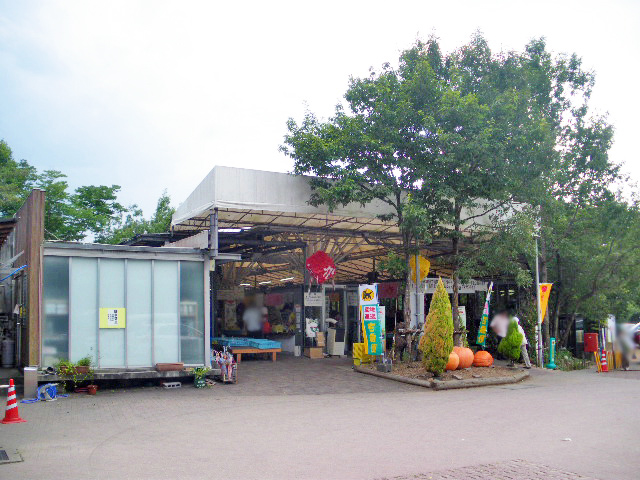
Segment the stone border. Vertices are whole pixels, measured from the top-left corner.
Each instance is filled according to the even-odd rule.
[[[443,390],[467,388],[495,385],[511,384],[519,382],[529,377],[529,372],[525,371],[517,372],[514,376],[504,377],[476,378],[444,381],[435,379],[427,380],[423,380],[405,377],[389,373],[381,372],[360,366],[354,366],[354,371],[390,380],[418,386],[425,388],[431,388],[435,390]]]

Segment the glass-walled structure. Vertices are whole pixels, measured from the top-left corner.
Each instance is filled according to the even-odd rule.
[[[209,287],[208,263],[200,251],[194,249],[134,247],[47,243],[44,248],[41,346],[41,366],[50,366],[62,359],[74,361],[89,355],[97,368],[131,368],[150,367],[158,363],[182,362],[186,365],[200,365],[209,363],[207,344],[209,333],[208,295]]]

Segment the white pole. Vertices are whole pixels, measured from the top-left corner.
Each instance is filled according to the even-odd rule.
[[[543,355],[542,332],[542,327],[541,304],[539,282],[539,273],[538,250],[538,239],[539,238],[535,237],[535,260],[536,280],[535,284],[536,290],[537,316],[537,350],[538,366],[542,369],[544,360]]]

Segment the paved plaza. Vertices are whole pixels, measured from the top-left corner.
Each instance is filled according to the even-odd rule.
[[[640,416],[637,412],[640,395],[640,372],[617,372],[611,376],[590,371],[566,372],[532,371],[531,378],[520,384],[438,392],[355,373],[346,359],[300,360],[284,356],[276,362],[256,360],[240,363],[240,383],[199,390],[187,385],[172,391],[153,387],[102,391],[96,396],[74,395],[51,403],[20,404],[20,414],[28,423],[0,426],[0,446],[20,453],[24,462],[0,465],[0,478],[23,479],[269,479],[573,479],[628,480],[640,478]]]

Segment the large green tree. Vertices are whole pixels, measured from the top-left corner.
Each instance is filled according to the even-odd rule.
[[[498,218],[511,214],[519,192],[538,177],[545,168],[546,157],[540,153],[540,145],[547,151],[552,140],[548,126],[527,85],[518,54],[492,55],[483,37],[476,34],[470,43],[447,57],[443,57],[436,38],[418,44],[401,54],[397,69],[386,63],[379,72],[372,71],[370,77],[351,79],[345,98],[348,110],[339,105],[334,116],[324,123],[309,113],[300,125],[291,119],[283,150],[294,159],[294,172],[300,174],[312,174],[312,204],[326,204],[331,208],[351,202],[368,203],[375,199],[390,205],[392,213],[380,217],[397,222],[404,241],[401,250],[406,262],[411,253],[437,239],[448,238],[451,248],[447,259],[455,280],[454,303],[455,342],[461,344],[461,331],[457,311],[461,243],[474,235],[478,238],[492,230],[491,216]]]

